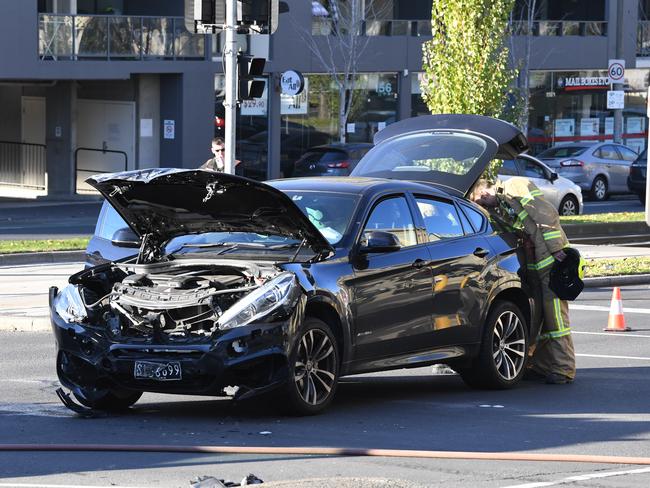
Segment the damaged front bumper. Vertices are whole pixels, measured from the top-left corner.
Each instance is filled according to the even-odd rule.
[[[291,338],[298,326],[303,304],[299,303],[288,317],[278,321],[250,324],[222,331],[200,340],[192,339],[187,341],[146,338],[126,338],[115,336],[105,327],[65,322],[51,306],[58,290],[53,286],[50,290],[50,315],[57,348],[57,372],[60,382],[74,393],[83,395],[91,388],[94,392],[113,390],[218,396],[228,396],[235,399],[243,399],[279,387],[287,381]],[[163,370],[167,367],[179,370],[172,376],[151,374],[145,375],[140,374],[143,367]]]

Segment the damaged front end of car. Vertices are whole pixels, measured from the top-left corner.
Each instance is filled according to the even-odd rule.
[[[294,274],[272,265],[260,266],[247,262],[188,259],[179,261],[143,264],[107,263],[73,275],[63,290],[50,289],[51,317],[58,348],[57,371],[60,381],[83,405],[102,409],[108,398],[113,404],[142,391],[188,394],[227,396],[239,399],[279,386],[286,381],[290,339],[297,328],[304,309],[305,296]]]

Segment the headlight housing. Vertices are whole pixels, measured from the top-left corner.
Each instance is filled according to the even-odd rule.
[[[283,272],[274,278],[244,297],[223,313],[218,320],[219,329],[228,329],[245,325],[259,319],[280,307],[290,301],[297,283],[294,275],[289,272]]]
[[[59,316],[67,322],[80,323],[84,321],[88,316],[78,286],[70,284],[61,290],[54,300],[54,309]]]

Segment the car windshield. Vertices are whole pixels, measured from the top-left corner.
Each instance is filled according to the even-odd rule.
[[[546,150],[540,153],[537,157],[540,158],[560,158],[576,156],[581,154],[588,148],[584,146],[561,146],[559,147],[554,147]]]
[[[358,195],[344,193],[313,191],[293,191],[284,191],[292,200],[297,207],[304,213],[330,244],[335,245],[339,242],[348,230],[354,210],[359,199]],[[300,241],[290,237],[243,232],[209,232],[207,233],[177,236],[168,242],[166,246],[166,254],[174,253],[182,250],[185,252],[195,250],[215,250],[219,253],[258,248],[272,251],[297,248]]]
[[[357,166],[363,176],[411,179],[422,173],[443,173],[455,175],[465,175],[471,171],[475,164],[486,150],[486,144],[484,140],[473,135],[449,132],[418,133],[400,137],[394,140],[389,140],[377,146],[368,152]]]
[[[322,162],[322,163],[339,161],[346,158],[346,153],[342,151],[330,149],[323,149],[321,150],[313,150],[308,152],[301,157],[301,161],[316,162]]]

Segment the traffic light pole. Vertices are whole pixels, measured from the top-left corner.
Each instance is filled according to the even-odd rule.
[[[225,43],[224,50],[225,72],[225,100],[223,103],[225,110],[225,135],[224,172],[234,175],[235,167],[236,130],[237,70],[236,22],[237,12],[237,0],[227,0],[226,8]]]

